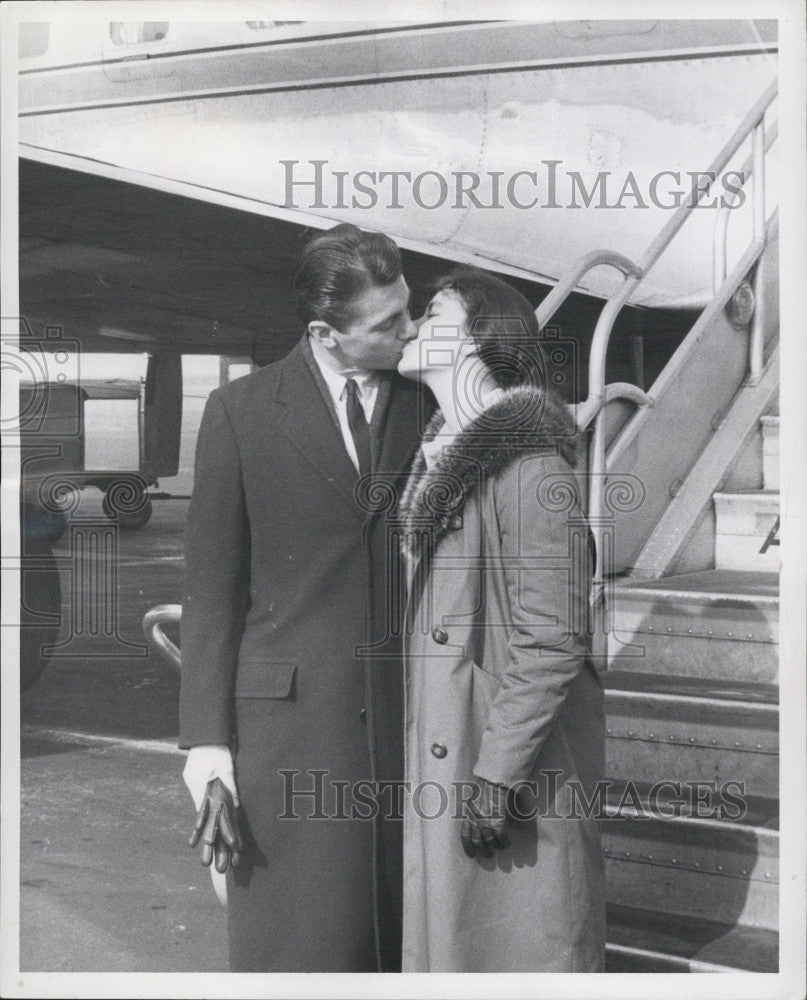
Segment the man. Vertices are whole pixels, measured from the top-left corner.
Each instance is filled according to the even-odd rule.
[[[388,592],[397,590],[397,565],[384,526],[384,511],[373,511],[363,476],[395,486],[408,468],[419,439],[419,390],[395,371],[405,343],[415,336],[399,250],[389,238],[345,224],[319,235],[305,247],[295,282],[296,306],[306,334],[285,359],[211,393],[200,428],[186,542],[186,585],[182,624],[183,670],[180,703],[180,747],[191,748],[184,776],[198,806],[210,779],[219,778],[239,803],[246,846],[239,866],[227,873],[229,960],[233,971],[394,971],[400,968],[401,824],[367,790],[403,777],[403,705],[399,639],[388,621]]]

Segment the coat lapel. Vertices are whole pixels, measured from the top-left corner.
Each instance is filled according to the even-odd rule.
[[[312,464],[327,482],[331,484],[360,514],[360,509],[356,507],[354,496],[357,474],[344,445],[341,434],[305,361],[299,343],[286,358],[276,394],[276,401],[280,407],[280,426],[283,432],[304,458]]]
[[[408,474],[410,462],[421,437],[424,426],[424,414],[427,419],[433,411],[434,407],[431,395],[425,388],[396,374],[391,378],[377,467],[380,473],[398,473],[404,471]]]
[[[357,473],[344,446],[339,427],[305,358],[300,343],[286,357],[275,400],[279,404],[281,429],[297,449],[336,490],[356,508],[357,514],[363,514],[361,506],[356,504]],[[391,486],[399,496],[407,478],[412,457],[419,443],[422,428],[435,407],[429,393],[419,385],[393,373],[390,379],[382,381],[371,427],[377,442],[377,466],[374,478],[391,480]]]

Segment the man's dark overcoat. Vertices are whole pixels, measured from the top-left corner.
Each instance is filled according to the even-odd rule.
[[[403,774],[402,685],[399,635],[384,633],[390,613],[395,634],[399,591],[398,540],[387,536],[386,515],[420,438],[422,390],[395,373],[384,377],[373,416],[374,488],[361,483],[344,446],[327,391],[304,340],[285,359],[214,391],[207,403],[197,442],[195,481],[186,534],[186,586],[183,606],[180,747],[227,743],[235,748],[236,779],[249,837],[248,862],[228,877],[228,921],[231,966],[234,971],[367,971],[395,967],[399,958],[401,821],[374,818],[371,783],[400,780]],[[320,782],[322,797],[290,794],[313,790]],[[382,797],[381,815],[393,812]]]

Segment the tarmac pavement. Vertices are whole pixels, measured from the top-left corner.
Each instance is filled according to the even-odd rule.
[[[181,600],[182,535],[188,502],[155,501],[153,519],[140,530],[119,533],[116,586],[118,643],[88,639],[68,647],[71,657],[55,656],[37,683],[21,697],[21,761],[20,970],[30,972],[188,972],[227,971],[226,913],[214,896],[209,874],[186,843],[195,813],[181,779],[185,756],[176,748],[179,677],[144,651],[140,623],[146,610],[156,604]],[[61,560],[63,607],[62,637],[69,637],[72,594],[69,531],[56,548]],[[76,514],[101,521],[99,493],[87,490]]]

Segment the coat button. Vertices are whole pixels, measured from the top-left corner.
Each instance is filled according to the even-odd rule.
[[[446,644],[449,638],[448,634],[446,630],[442,628],[435,628],[432,633],[432,637],[435,642],[439,644]]]
[[[367,712],[366,708],[362,708],[359,713],[359,717],[362,722],[366,724],[367,720]]]
[[[446,758],[448,751],[445,745],[438,743],[434,743],[431,747],[431,752],[436,758],[441,759]]]

